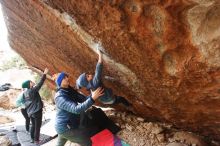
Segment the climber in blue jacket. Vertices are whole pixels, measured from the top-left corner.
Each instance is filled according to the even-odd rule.
[[[84,87],[88,90],[92,90],[91,91],[95,90],[99,87],[103,87],[104,89],[104,95],[99,98],[99,101],[104,104],[117,104],[121,103],[125,105],[125,106],[129,106],[131,105],[125,98],[120,96],[114,95],[112,89],[104,87],[104,86],[101,80],[103,66],[102,59],[102,53],[99,49],[98,52],[99,58],[96,66],[95,75],[93,76],[92,74],[84,73],[80,75],[76,81],[76,88],[79,89],[83,87]]]
[[[77,143],[84,146],[91,145],[91,142],[90,137],[92,136],[99,131],[98,127],[94,126],[89,126],[83,127],[80,123],[80,116],[84,114],[87,109],[91,107],[99,97],[103,95],[103,90],[102,88],[98,88],[89,96],[85,96],[79,93],[74,89],[70,86],[69,79],[68,75],[64,72],[59,73],[53,76],[57,86],[57,91],[54,98],[57,112],[56,111],[55,127],[57,134],[58,132],[58,137],[57,146],[64,146],[67,140],[69,140],[72,142]]]

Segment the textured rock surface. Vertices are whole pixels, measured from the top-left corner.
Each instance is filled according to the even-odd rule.
[[[136,0],[114,0],[108,1],[88,0],[1,0],[9,33],[10,46],[14,49],[31,65],[42,69],[47,66],[53,73],[63,70],[69,72],[72,76],[72,83],[81,72],[94,70],[97,56],[95,52],[98,42],[103,46],[105,65],[105,74],[114,78],[114,81],[105,81],[108,86],[113,88],[114,92],[125,96],[129,101],[133,103],[134,111],[144,118],[149,119],[155,119],[172,123],[181,128],[188,129],[198,132],[208,137],[220,140],[220,47],[220,5],[219,0],[150,0],[146,1]]]
[[[10,146],[12,144],[8,137],[4,136],[0,136],[0,144],[3,146]]]
[[[146,122],[142,120],[138,117],[130,113],[123,112],[119,112],[114,110],[109,109],[105,109],[105,113],[118,125],[123,129],[117,133],[117,136],[122,139],[127,143],[132,146],[208,146],[201,138],[201,137],[194,134],[188,132],[180,131],[171,126],[172,125],[157,122],[151,123],[153,122]],[[57,141],[58,138],[55,138],[55,139],[43,145],[44,146],[52,146],[56,145]],[[67,146],[78,146],[76,143],[72,143],[69,141],[64,145]]]
[[[180,146],[190,146],[194,144],[198,146],[207,146],[207,144],[198,136],[189,132],[179,131],[170,125],[168,124],[156,123],[140,121],[138,117],[130,114],[118,112],[107,111],[107,115],[115,121],[122,129],[123,130],[116,134],[127,142],[132,146],[166,146],[175,142]]]
[[[2,92],[0,92],[0,107],[6,109],[10,109],[15,107],[15,102],[17,97],[21,91],[22,90],[13,89],[9,89],[9,90]]]
[[[0,124],[11,123],[9,122],[13,122],[15,121],[10,118],[5,116],[0,115],[0,121],[1,119]]]

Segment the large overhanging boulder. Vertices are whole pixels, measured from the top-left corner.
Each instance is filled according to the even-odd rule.
[[[147,119],[153,119],[173,123],[178,127],[190,130],[215,139],[220,140],[220,5],[219,0],[147,0],[143,1],[139,0],[113,0],[109,1],[91,0],[1,0],[9,34],[9,39],[11,47],[15,50],[26,60],[29,65],[42,69],[48,67],[52,73],[65,71],[71,74],[71,82],[75,85],[75,80],[79,74],[85,71],[94,71],[95,66],[97,59],[96,49],[98,45],[102,45],[104,53],[105,69],[104,74],[113,78],[115,80],[106,80],[105,84],[113,89],[115,93],[125,96],[133,105],[135,112]]]

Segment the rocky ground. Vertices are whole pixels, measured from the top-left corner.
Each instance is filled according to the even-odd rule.
[[[146,121],[148,119],[143,119],[130,112],[126,112],[118,111],[112,108],[103,108],[109,118],[113,120],[116,124],[123,129],[116,135],[132,146],[212,146],[219,146],[220,144],[218,142],[212,141],[208,143],[204,141],[205,138],[190,132],[184,131],[177,129],[172,125],[163,123]],[[12,131],[16,122],[17,121],[24,120],[20,114],[19,109],[15,108],[14,104],[17,96],[21,91],[16,88],[14,89],[10,89],[6,91],[0,93],[0,128],[5,127],[11,127]],[[50,116],[47,116],[51,113],[55,113],[55,106],[46,102],[45,101],[45,106],[44,111],[45,111],[43,120],[50,119]],[[12,143],[8,137],[0,132],[0,146],[6,146]],[[56,138],[44,144],[44,146],[54,146],[58,138]],[[78,145],[68,142],[67,142],[66,146],[76,146]],[[13,81],[13,77],[12,79],[7,81]],[[28,138],[30,136],[26,135]],[[22,124],[25,122],[21,122]],[[50,128],[52,127],[47,127]]]
[[[123,129],[116,135],[125,141],[132,146],[209,146],[210,144],[205,143],[205,142],[202,137],[190,132],[183,131],[176,129],[171,125],[163,123],[153,122],[148,122],[141,118],[131,113],[125,112],[120,112],[115,110],[111,108],[105,108],[103,109],[110,118],[118,125]],[[53,105],[46,104],[46,109],[44,114],[46,115],[52,111],[56,110],[55,109]],[[43,145],[46,146],[54,146],[56,142],[57,138],[54,138],[56,139],[50,141]],[[5,120],[5,122],[12,122],[13,120],[7,117],[2,115],[0,118]],[[8,143],[7,138],[2,135],[0,138],[2,143],[3,142]],[[20,111],[14,109],[6,112],[11,112],[13,116],[15,113]],[[77,146],[77,145],[69,142],[65,145],[72,146]],[[219,144],[213,141],[211,145],[215,146]],[[1,125],[3,124],[1,119]],[[48,118],[48,116],[45,117]],[[3,110],[2,108],[1,111]]]
[[[117,135],[128,143],[133,146],[206,146],[205,142],[202,139],[202,138],[192,133],[175,129],[171,125],[163,123],[151,122],[145,122],[145,120],[130,113],[111,111],[107,111],[107,113],[116,123],[122,127],[122,131],[120,131]]]
[[[212,145],[215,146],[219,145],[218,143],[214,141],[210,144],[205,143],[204,138],[191,132],[183,131],[176,129],[171,125],[163,123],[155,122],[148,122],[141,118],[131,113],[125,112],[120,112],[110,108],[103,109],[109,117],[118,125],[123,129],[116,135],[125,141],[132,146],[208,146]],[[44,146],[52,146],[56,144],[57,138],[55,138],[55,139],[45,144]],[[77,146],[79,145],[75,144],[68,142],[67,141],[66,146]]]
[[[163,123],[155,122],[151,122],[146,119],[141,118],[130,112],[126,112],[118,111],[112,108],[103,108],[109,118],[113,120],[116,124],[123,129],[116,135],[132,146],[208,146],[213,145],[211,146],[216,146],[220,145],[218,142],[212,141],[208,143],[204,141],[205,138],[190,132],[184,131],[177,129],[172,125]],[[15,108],[14,105],[15,97],[21,92],[16,89],[11,89],[0,93],[0,106],[6,109],[0,108],[0,128],[5,127],[9,125],[13,128],[16,121],[24,120],[22,116],[18,116],[20,113],[19,109]],[[45,101],[44,116],[43,120],[50,119],[50,113],[55,113],[55,106],[50,103],[50,104]],[[2,134],[0,136],[0,145],[8,145],[10,142],[8,138]],[[54,146],[58,138],[56,138],[43,145],[46,146]],[[77,145],[69,142],[65,146],[75,146]],[[54,126],[47,128],[51,128],[50,129]],[[22,124],[25,122],[21,122]]]

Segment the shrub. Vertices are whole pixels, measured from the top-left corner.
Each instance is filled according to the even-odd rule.
[[[4,61],[0,67],[0,70],[3,71],[13,68],[24,69],[26,67],[26,63],[23,59],[23,58],[18,55],[14,56],[16,57],[13,57],[9,60]]]
[[[49,101],[53,100],[53,93],[51,89],[45,84],[41,87],[41,88],[39,92],[42,98],[43,99],[47,101]],[[38,83],[39,83],[41,76],[39,76],[38,73],[35,77],[35,82]]]

